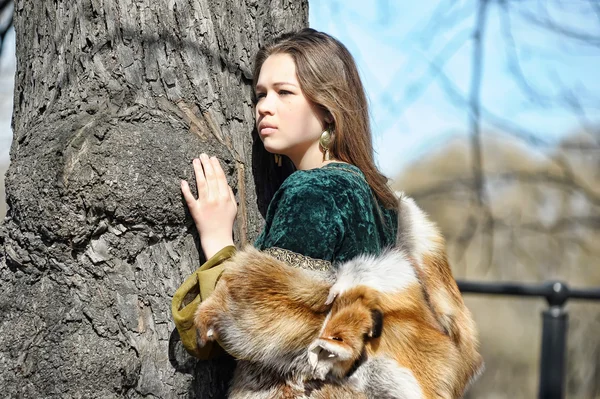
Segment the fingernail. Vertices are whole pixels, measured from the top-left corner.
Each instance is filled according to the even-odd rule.
[[[200,155],[201,158],[206,159],[208,157],[207,154],[203,153]]]

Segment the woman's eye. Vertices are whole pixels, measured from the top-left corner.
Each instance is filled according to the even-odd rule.
[[[265,95],[264,93],[256,93],[255,97],[256,97],[257,100],[262,98],[266,96]]]
[[[280,90],[279,93],[281,95],[285,95],[292,94],[292,93],[286,90]]]

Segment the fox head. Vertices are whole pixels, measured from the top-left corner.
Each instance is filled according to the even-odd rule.
[[[366,343],[370,340],[379,338],[383,325],[383,315],[380,309],[378,301],[374,291],[366,287],[356,287],[346,292],[336,299],[330,313],[326,319],[319,337],[309,346],[308,357],[317,377],[323,379],[328,375],[338,378],[342,378],[347,375],[354,365],[363,355]]]

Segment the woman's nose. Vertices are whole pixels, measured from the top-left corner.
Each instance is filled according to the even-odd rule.
[[[268,114],[273,115],[274,111],[273,96],[268,94],[267,94],[259,100],[256,108],[259,115],[263,115]]]

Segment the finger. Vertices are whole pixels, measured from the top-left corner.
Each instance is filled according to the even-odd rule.
[[[224,196],[229,196],[229,186],[227,182],[226,177],[218,159],[214,157],[210,159],[214,170],[218,188],[219,193]]]
[[[191,192],[188,182],[184,180],[181,180],[181,190],[183,194],[185,200],[188,205],[188,206],[196,201],[196,200],[192,193]]]
[[[205,198],[207,195],[207,185],[206,180],[200,160],[197,158],[193,160],[193,166],[195,175],[198,194],[198,199]]]
[[[200,158],[204,172],[205,179],[208,193],[207,193],[209,197],[214,198],[218,197],[219,194],[217,182],[215,176],[215,172],[210,159],[206,154],[202,154]]]

